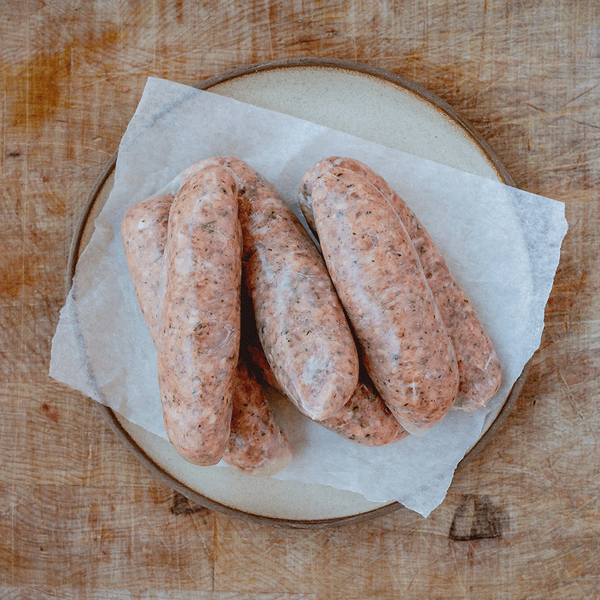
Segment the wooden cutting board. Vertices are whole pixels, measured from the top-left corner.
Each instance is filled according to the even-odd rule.
[[[3,86],[1,153],[0,358],[0,596],[10,598],[295,598],[477,598],[595,598],[600,586],[600,452],[599,237],[600,139],[598,34],[600,13],[596,3],[486,2],[480,5],[433,0],[421,3],[365,2],[193,2],[189,0],[78,2],[4,2],[0,41],[0,70]],[[356,60],[400,74],[430,89],[468,119],[491,145],[520,188],[565,202],[570,228],[546,312],[546,327],[524,390],[502,429],[476,459],[455,476],[446,501],[426,520],[404,509],[375,520],[334,529],[298,532],[245,522],[196,507],[144,470],[112,433],[91,402],[47,377],[51,340],[64,301],[68,248],[81,209],[103,165],[115,151],[149,75],[192,84],[234,67],[253,62],[310,55]]]

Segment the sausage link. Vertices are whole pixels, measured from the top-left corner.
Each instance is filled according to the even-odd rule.
[[[252,299],[259,336],[269,363],[279,383],[301,411],[316,420],[321,420],[338,411],[348,400],[356,387],[358,379],[358,357],[352,334],[322,258],[311,238],[292,211],[286,206],[273,186],[244,162],[233,158],[219,158],[220,162],[234,171],[238,180],[239,216],[243,234],[245,280]]]
[[[283,431],[276,421],[262,390],[240,356],[232,398],[232,417],[230,437],[223,460],[235,469],[254,476],[270,476],[283,468],[291,461],[291,448]],[[122,239],[134,288],[146,322],[155,344],[158,336],[159,323],[164,292],[164,249],[167,238],[169,212],[174,196],[166,195],[139,202],[128,210],[122,224]],[[246,311],[242,305],[242,339],[248,339],[243,333],[255,328],[251,304],[247,300]],[[189,171],[183,181],[209,163],[204,162]]]
[[[330,157],[319,162],[306,173],[300,187],[300,207],[307,221],[314,230],[314,221],[312,213],[311,189],[313,181],[325,170],[340,168],[352,170],[374,185],[388,201],[403,223],[416,250],[445,325],[454,345],[459,370],[459,390],[453,405],[453,410],[474,411],[484,407],[497,390],[501,382],[501,366],[496,352],[477,315],[473,306],[454,278],[433,240],[410,208],[385,180],[366,165],[354,159],[342,157]]]
[[[233,172],[218,166],[210,165],[187,178],[171,206],[165,256],[166,284],[158,340],[158,372],[166,431],[171,443],[186,460],[199,465],[214,465],[221,459],[226,449],[230,431],[233,383],[238,360],[240,335],[241,234],[237,213],[237,186]]]
[[[248,368],[252,364],[250,350],[254,345],[259,345],[253,308],[246,288],[242,280],[241,291],[241,334],[240,353],[234,387],[231,429],[227,450],[223,458],[232,468],[254,476],[269,476],[281,470],[291,462],[292,450],[284,432],[278,423],[269,405],[263,389],[254,371]],[[242,262],[242,273],[245,268]]]
[[[442,418],[451,407],[458,389],[458,371],[453,347],[407,232],[388,202],[374,186],[352,171],[337,169],[335,173],[326,171],[313,183],[312,196],[314,219],[328,269],[361,346],[364,365],[384,401],[404,428],[411,433],[423,433]]]
[[[279,471],[289,464],[292,458],[292,451],[289,443],[268,405],[262,388],[248,368],[243,358],[240,358],[237,368],[237,375],[234,385],[232,404],[231,432],[223,459],[233,468],[254,476],[269,476]]]
[[[337,413],[319,424],[346,439],[365,446],[374,447],[386,445],[397,442],[408,435],[407,431],[403,428],[382,399],[370,380],[366,376],[360,378],[359,383],[348,403]]]
[[[350,399],[338,412],[323,420],[315,422],[342,437],[348,440],[362,445],[371,447],[387,445],[398,441],[409,434],[399,423],[385,404],[366,373],[359,373],[359,382]],[[263,383],[272,387],[286,397],[285,391],[279,385],[270,368],[260,344],[250,340],[246,347],[249,353],[250,359]]]
[[[135,293],[147,326],[156,346],[159,328],[159,318],[164,291],[164,278],[163,263],[164,249],[167,239],[167,234],[169,213],[174,197],[173,195],[166,195],[137,202],[127,211],[122,222],[121,233],[126,258]]]

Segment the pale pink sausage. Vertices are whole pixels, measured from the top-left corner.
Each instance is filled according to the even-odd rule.
[[[225,453],[230,431],[233,386],[239,354],[240,327],[241,234],[237,213],[237,185],[233,172],[220,166],[210,165],[194,174],[185,181],[171,207],[165,255],[166,282],[157,347],[158,355],[158,372],[166,431],[174,447],[186,460],[199,465],[212,465],[218,463]]]
[[[358,385],[348,402],[336,413],[326,419],[315,422],[342,437],[353,442],[370,447],[387,445],[398,441],[409,434],[400,424],[383,401],[372,383],[366,374],[360,373]],[[279,385],[270,368],[260,344],[249,342],[247,348],[252,362],[264,384],[269,385],[285,396],[285,392]]]
[[[265,395],[263,388],[257,379],[254,369],[248,369],[252,365],[249,347],[259,343],[252,304],[245,287],[242,281],[241,292],[241,330],[240,353],[234,386],[231,431],[227,449],[223,459],[235,469],[254,476],[269,476],[281,470],[292,461],[292,449],[283,430],[276,420]]]
[[[311,195],[312,182],[324,171],[339,168],[352,170],[374,185],[384,196],[401,219],[416,250],[445,325],[454,345],[459,371],[459,390],[453,406],[455,410],[473,411],[484,407],[497,390],[501,381],[501,365],[491,342],[479,320],[473,306],[455,280],[433,240],[412,211],[403,200],[389,185],[385,180],[366,165],[354,159],[342,157],[330,157],[319,162],[305,174],[300,187],[300,205],[307,222],[314,228]]]
[[[149,331],[155,344],[158,336],[162,299],[164,295],[164,273],[162,272],[164,249],[167,240],[168,218],[174,195],[164,195],[158,197],[144,200],[133,205],[126,213],[122,222],[121,233],[126,258],[135,293]]]
[[[268,405],[261,386],[246,366],[244,359],[240,358],[237,368],[237,376],[235,380],[232,401],[233,405],[231,424],[231,432],[223,459],[233,468],[253,476],[269,476],[281,470],[291,462],[292,451],[289,443]]]
[[[458,390],[458,373],[454,349],[408,234],[389,203],[374,186],[352,171],[339,169],[335,173],[326,171],[312,183],[312,202],[315,225],[329,272],[361,346],[364,365],[384,401],[404,428],[413,433],[423,433],[442,418],[451,407]]]
[[[252,299],[260,339],[270,365],[280,385],[303,413],[316,420],[322,420],[338,411],[348,400],[356,387],[358,379],[358,357],[352,334],[322,258],[314,243],[293,212],[286,206],[273,186],[246,163],[234,158],[218,158],[220,162],[233,170],[237,176],[239,191],[239,214],[243,235],[245,280]]]
[[[397,442],[407,436],[408,432],[403,428],[387,406],[369,379],[361,377],[358,385],[350,400],[338,413],[319,423],[328,429],[346,439],[365,446],[374,447],[386,445]]]
[[[233,408],[230,437],[223,460],[235,469],[254,476],[269,476],[285,467],[291,461],[291,448],[283,431],[276,421],[262,390],[240,356],[233,392],[232,403]],[[167,238],[169,212],[174,196],[168,195],[141,201],[128,210],[122,224],[122,238],[134,288],[146,322],[156,344],[164,290],[164,249]],[[251,304],[243,315],[242,340],[246,338],[243,333],[255,327]],[[190,170],[189,177],[207,164]]]

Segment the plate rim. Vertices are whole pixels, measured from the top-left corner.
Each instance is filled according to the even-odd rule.
[[[330,68],[362,73],[390,82],[420,96],[461,126],[478,146],[505,184],[516,187],[506,168],[486,141],[471,124],[446,102],[425,88],[411,80],[381,68],[349,60],[314,57],[301,57],[246,64],[208,78],[192,86],[198,89],[205,90],[223,82],[268,70],[303,67],[310,68]],[[400,502],[392,502],[368,511],[346,516],[322,519],[289,519],[255,514],[231,507],[211,499],[197,492],[178,480],[159,465],[142,449],[122,425],[113,409],[96,402],[97,407],[121,442],[156,476],[178,492],[202,507],[229,516],[252,522],[285,528],[304,529],[314,529],[351,524],[379,517],[406,508]],[[92,189],[81,212],[70,244],[66,277],[66,290],[70,291],[79,256],[86,224],[103,187],[114,172],[118,151],[116,151],[105,164]],[[526,380],[533,359],[530,359],[511,389],[502,407],[489,427],[458,464],[456,470],[462,468],[474,458],[500,429],[518,398]]]

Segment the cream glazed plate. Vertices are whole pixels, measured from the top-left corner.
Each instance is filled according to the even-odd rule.
[[[415,83],[385,71],[352,62],[309,58],[248,65],[206,80],[196,87],[251,104],[297,117],[506,184],[513,185],[509,174],[477,132],[446,103]],[[189,464],[177,454],[170,443],[129,422],[109,408],[97,404],[116,433],[144,464],[172,487],[201,506],[236,517],[284,527],[312,528],[356,522],[403,508],[398,502],[376,503],[367,501],[362,495],[321,485],[247,476],[228,468],[203,468]],[[84,209],[72,243],[68,273],[70,286],[79,256],[91,238],[94,220],[103,207],[112,188],[116,153],[100,175]],[[460,463],[459,468],[471,459],[489,440],[507,415],[519,394],[527,374],[527,365],[506,399],[487,418],[482,436]]]

